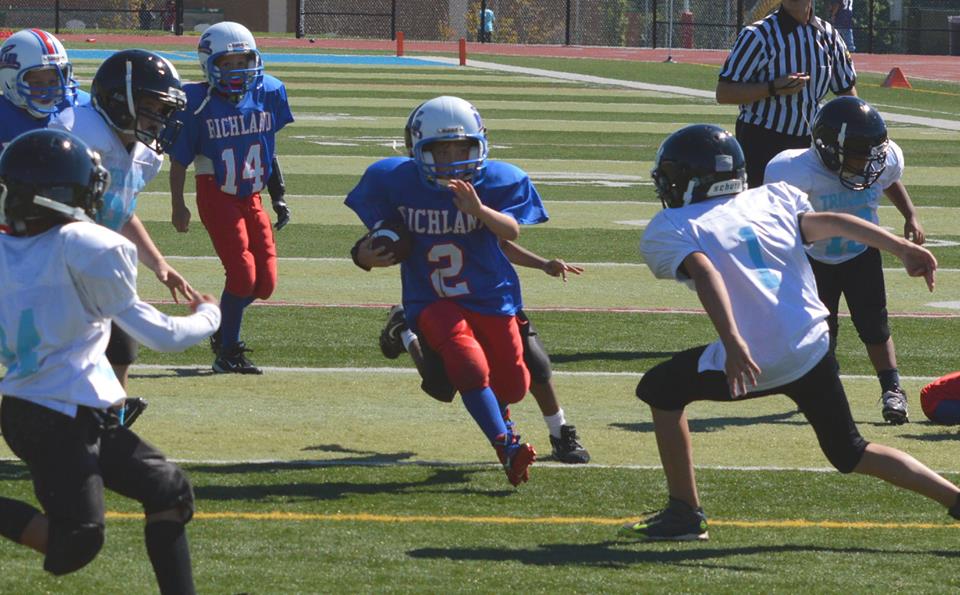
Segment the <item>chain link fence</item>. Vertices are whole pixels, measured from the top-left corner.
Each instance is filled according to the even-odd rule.
[[[781,3],[777,0],[286,0],[287,9],[294,11],[295,31],[299,36],[352,38],[393,39],[401,30],[409,40],[479,40],[497,43],[705,49],[729,49],[741,27],[765,16]],[[147,31],[183,33],[219,20],[244,20],[237,7],[266,6],[267,0],[210,3],[205,0],[0,0],[0,30],[11,31],[35,26],[59,33],[103,30],[126,32]],[[873,53],[960,54],[960,0],[853,0],[853,34],[857,51]],[[815,12],[824,19],[829,17],[831,0],[814,0]],[[482,31],[481,12],[490,12],[489,36]],[[253,31],[263,30],[263,24],[245,22]]]
[[[761,18],[779,6],[779,0],[401,0],[357,0],[347,3],[331,0],[298,0],[302,8],[299,35],[342,37],[393,38],[399,30],[410,40],[449,40],[488,41],[496,43],[590,45],[626,47],[729,49],[741,27]],[[956,31],[952,31],[947,17],[960,14],[960,0],[854,0],[854,35],[858,51],[881,53],[948,54],[950,36],[956,35],[956,46],[960,51],[960,19],[956,20]],[[492,11],[492,32],[485,38],[481,29],[481,12]],[[827,20],[830,14],[830,0],[815,0],[815,12]]]
[[[25,28],[39,28],[55,32],[79,32],[105,30],[112,31],[138,31],[153,30],[180,33],[177,24],[182,22],[183,0],[3,0],[0,4],[0,28],[14,31]]]

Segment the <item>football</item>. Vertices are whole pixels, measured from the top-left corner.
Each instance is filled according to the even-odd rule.
[[[412,247],[412,237],[410,233],[402,223],[397,221],[380,221],[374,226],[369,235],[372,239],[372,245],[374,249],[381,247],[385,247],[385,252],[393,254],[395,263],[400,263],[409,257]]]

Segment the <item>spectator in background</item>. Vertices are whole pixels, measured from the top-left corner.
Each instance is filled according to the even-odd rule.
[[[481,42],[491,42],[494,28],[495,18],[494,10],[487,8],[482,11],[481,17],[482,25],[482,31]]]
[[[831,0],[830,5],[831,22],[840,34],[850,52],[856,52],[853,34],[853,0]]]

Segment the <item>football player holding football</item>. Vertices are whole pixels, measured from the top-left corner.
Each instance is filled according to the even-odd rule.
[[[293,120],[283,82],[265,73],[255,39],[247,28],[235,22],[220,22],[206,29],[199,39],[198,57],[206,82],[185,84],[188,107],[177,116],[184,129],[171,150],[170,182],[172,201],[172,224],[179,233],[188,232],[191,214],[182,197],[187,167],[193,162],[195,171],[197,210],[225,270],[225,286],[221,296],[222,326],[211,342],[215,355],[213,370],[219,373],[261,374],[261,370],[244,355],[249,350],[240,338],[244,309],[256,299],[269,299],[277,284],[277,261],[275,241],[270,219],[261,204],[261,191],[267,187],[277,219],[276,229],[281,230],[290,220],[290,210],[284,198],[285,185],[275,152],[276,133]]]
[[[524,360],[531,374],[530,392],[534,396],[548,429],[553,456],[558,461],[570,464],[583,464],[589,462],[591,456],[581,443],[576,427],[567,423],[565,412],[560,405],[551,378],[552,372],[550,359],[538,334],[523,309],[519,307],[517,314],[523,346]],[[422,378],[421,388],[430,396],[442,402],[452,402],[456,392],[446,375],[443,365],[435,351],[420,342],[417,336],[407,326],[402,304],[391,307],[379,340],[381,352],[389,359],[396,359],[403,351],[409,354]],[[568,274],[580,275],[584,268],[567,263],[561,259],[547,259],[513,242],[503,241],[501,247],[511,264],[537,269],[566,282]],[[404,131],[405,145],[409,157],[414,158],[411,127],[419,105],[409,115]],[[355,256],[362,238],[351,252]]]
[[[871,106],[858,97],[846,96],[829,101],[819,112],[812,129],[813,146],[806,149],[791,149],[778,154],[765,168],[765,183],[785,181],[806,193],[814,210],[849,213],[878,225],[879,198],[885,194],[904,218],[904,237],[919,245],[924,243],[925,235],[912,202],[901,180],[904,166],[903,154],[899,146],[888,138],[886,126],[880,114]],[[837,344],[839,299],[842,293],[846,300],[852,320],[880,382],[882,415],[888,423],[899,425],[908,422],[907,395],[900,385],[895,348],[889,328],[882,260],[879,250],[848,238],[836,236],[812,243],[807,249],[816,279],[819,297],[829,310],[828,322],[832,349]]]
[[[413,235],[412,254],[400,264],[404,313],[408,327],[439,355],[448,379],[460,393],[466,408],[495,449],[510,482],[515,486],[527,480],[537,452],[529,443],[523,443],[508,422],[507,406],[521,400],[529,389],[530,375],[524,361],[520,328],[516,313],[522,304],[518,276],[499,245],[518,238],[520,224],[536,224],[548,219],[539,195],[524,171],[504,162],[488,161],[488,143],[481,116],[474,106],[461,98],[442,96],[423,103],[415,112],[410,129],[414,158],[394,157],[380,160],[369,167],[345,201],[369,230],[380,220],[401,221]],[[369,239],[358,244],[354,261],[364,269],[394,265],[393,257],[381,247],[373,251]]]
[[[50,128],[25,133],[11,141],[0,156],[0,193],[3,197],[3,214],[12,231],[0,237],[0,360],[7,370],[0,384],[0,430],[11,451],[26,463],[42,511],[23,501],[0,497],[0,535],[44,554],[44,569],[57,576],[75,572],[90,563],[101,549],[105,538],[104,487],[143,504],[146,548],[162,594],[194,594],[191,560],[185,526],[194,512],[194,494],[188,478],[158,450],[121,424],[114,411],[126,394],[104,355],[112,323],[152,349],[177,352],[206,339],[219,326],[220,314],[214,298],[187,290],[193,315],[169,317],[141,300],[136,291],[137,255],[135,246],[124,237],[92,222],[109,186],[109,176],[98,155],[74,135]]]
[[[803,192],[783,182],[747,189],[744,155],[735,137],[719,127],[701,124],[685,127],[669,136],[660,146],[651,175],[664,209],[653,218],[642,236],[641,251],[655,277],[691,283],[719,336],[713,343],[683,351],[645,373],[635,392],[651,408],[657,444],[667,481],[669,499],[667,507],[656,515],[621,527],[623,536],[665,540],[707,540],[707,522],[696,487],[690,432],[685,414],[686,406],[698,400],[727,402],[783,393],[793,400],[808,420],[828,461],[840,472],[871,475],[940,502],[953,518],[960,519],[960,489],[909,455],[893,448],[865,441],[853,420],[830,342],[827,309],[819,299],[815,279],[803,245],[840,236],[887,251],[900,258],[910,276],[924,277],[931,291],[938,262],[926,248],[896,236],[863,219],[846,213],[815,212]]]
[[[100,154],[104,167],[110,172],[110,185],[104,194],[102,208],[97,211],[97,222],[119,233],[134,243],[139,259],[169,290],[175,301],[193,294],[189,284],[164,258],[135,212],[138,195],[160,170],[164,153],[180,129],[172,115],[185,105],[185,97],[180,87],[180,77],[173,65],[158,54],[140,49],[130,49],[114,53],[99,66],[92,83],[90,104],[67,108],[51,121],[50,127],[65,130],[84,139],[91,148]],[[126,388],[128,368],[137,357],[138,343],[121,328],[114,325],[106,355],[122,385]]]

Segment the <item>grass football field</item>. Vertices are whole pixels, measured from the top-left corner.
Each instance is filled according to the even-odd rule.
[[[497,70],[436,65],[270,63],[266,68],[286,83],[296,121],[278,135],[294,222],[277,235],[281,282],[272,300],[247,309],[243,336],[266,373],[258,378],[211,374],[212,355],[204,344],[177,355],[142,350],[129,390],[151,404],[134,429],[184,466],[196,487],[197,515],[188,528],[199,593],[461,592],[847,592],[956,592],[959,527],[934,503],[866,477],[842,476],[828,468],[810,429],[784,396],[731,404],[695,404],[689,411],[703,504],[710,520],[711,541],[697,544],[646,544],[616,538],[618,524],[663,506],[665,493],[648,409],[632,396],[639,375],[677,350],[710,341],[715,336],[693,293],[678,284],[654,280],[636,250],[640,234],[660,208],[648,176],[658,142],[681,125],[705,121],[733,128],[737,109],[685,94],[558,80]],[[551,222],[522,230],[520,243],[547,257],[560,257],[586,268],[566,283],[533,270],[520,270],[525,304],[551,355],[560,402],[594,458],[590,465],[571,467],[550,461],[546,427],[531,395],[512,410],[520,431],[542,453],[528,483],[512,489],[479,430],[459,403],[444,405],[424,396],[408,358],[385,360],[376,344],[388,307],[400,298],[398,270],[359,271],[348,256],[363,227],[341,202],[370,162],[402,151],[402,127],[412,106],[439,94],[461,95],[477,105],[490,132],[491,157],[512,162],[528,171],[545,200]],[[906,155],[905,180],[941,267],[934,294],[886,259],[890,320],[914,422],[897,428],[881,424],[878,384],[849,318],[843,319],[838,355],[855,418],[867,439],[902,448],[958,482],[960,433],[925,421],[919,407],[918,390],[933,378],[958,368],[956,337],[960,336],[960,136],[954,129],[890,121],[890,134]],[[109,494],[107,542],[97,561],[74,575],[58,578],[43,573],[39,555],[6,541],[0,542],[0,593],[151,593],[156,588],[143,544],[142,515],[135,503]],[[172,229],[166,169],[141,197],[138,212],[163,253],[198,289],[219,295],[224,276],[189,196],[194,219],[187,235]],[[481,56],[487,62],[712,91],[715,66]],[[960,122],[960,85],[913,79],[913,90],[884,89],[879,76],[866,74],[857,83],[861,95],[887,113]],[[0,449],[0,494],[34,501],[27,469],[2,445]],[[141,269],[140,294],[170,313],[182,313],[148,271]],[[185,80],[200,80],[200,69],[187,51],[177,65]],[[889,204],[881,209],[882,224],[900,231],[903,219]],[[80,59],[77,72],[88,89],[97,61]]]

